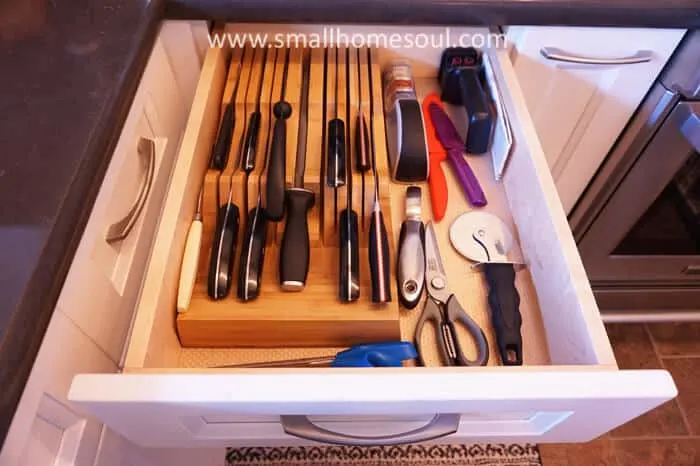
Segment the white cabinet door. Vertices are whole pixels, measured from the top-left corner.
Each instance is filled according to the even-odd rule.
[[[514,46],[514,67],[566,212],[572,208],[684,34],[685,30],[544,27],[511,27],[508,31],[508,39]]]

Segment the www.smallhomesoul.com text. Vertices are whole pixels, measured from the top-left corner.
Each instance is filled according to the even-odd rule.
[[[324,28],[319,32],[291,32],[270,34],[248,32],[208,34],[209,43],[212,48],[230,47],[237,48],[248,46],[256,48],[294,48],[298,47],[309,48],[318,48],[330,45],[336,45],[358,47],[375,47],[395,49],[465,47],[483,48],[487,47],[506,48],[506,38],[504,34],[493,33],[485,34],[456,34],[447,27],[438,33],[384,33],[380,32],[364,33],[346,33],[340,28]]]

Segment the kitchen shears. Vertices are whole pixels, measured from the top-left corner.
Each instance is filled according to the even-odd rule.
[[[414,338],[420,364],[425,366],[421,341],[424,325],[428,322],[435,324],[437,340],[443,364],[450,366],[483,366],[488,363],[489,355],[488,345],[484,332],[479,326],[465,311],[449,288],[445,271],[440,255],[433,222],[428,222],[426,226],[425,243],[425,253],[426,261],[425,278],[427,293],[427,297],[424,308],[416,326]],[[470,334],[476,346],[477,356],[474,360],[467,359],[462,350],[457,334],[456,323],[462,324]]]

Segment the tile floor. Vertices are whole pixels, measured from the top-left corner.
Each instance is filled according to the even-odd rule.
[[[606,326],[619,367],[623,369],[644,369],[665,368],[670,372],[679,390],[678,397],[600,438],[585,444],[539,445],[543,466],[683,466],[700,465],[700,323],[655,323],[651,324],[612,324]]]

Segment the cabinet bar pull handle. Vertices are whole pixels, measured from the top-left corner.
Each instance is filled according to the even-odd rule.
[[[392,445],[420,442],[441,438],[454,433],[459,429],[460,414],[436,414],[426,425],[406,432],[379,436],[363,436],[336,432],[325,429],[316,425],[303,415],[281,415],[281,421],[284,431],[288,434],[303,439],[332,444],[358,446],[369,446]]]
[[[700,265],[687,265],[681,272],[685,275],[700,275]]]
[[[693,150],[700,153],[700,116],[697,111],[699,107],[696,102],[685,102],[678,104],[679,111],[680,111],[677,125],[681,133]]]
[[[641,50],[627,57],[611,58],[586,57],[572,54],[556,47],[543,47],[539,50],[542,56],[549,60],[581,64],[604,65],[617,65],[645,63],[651,61],[653,57],[653,51]]]
[[[135,201],[128,213],[120,220],[114,223],[109,227],[105,238],[108,243],[112,243],[121,241],[127,237],[135,225],[145,205],[151,189],[153,181],[155,169],[155,142],[151,139],[143,137],[139,139],[137,146],[137,151],[142,161],[146,168],[146,173]]]

